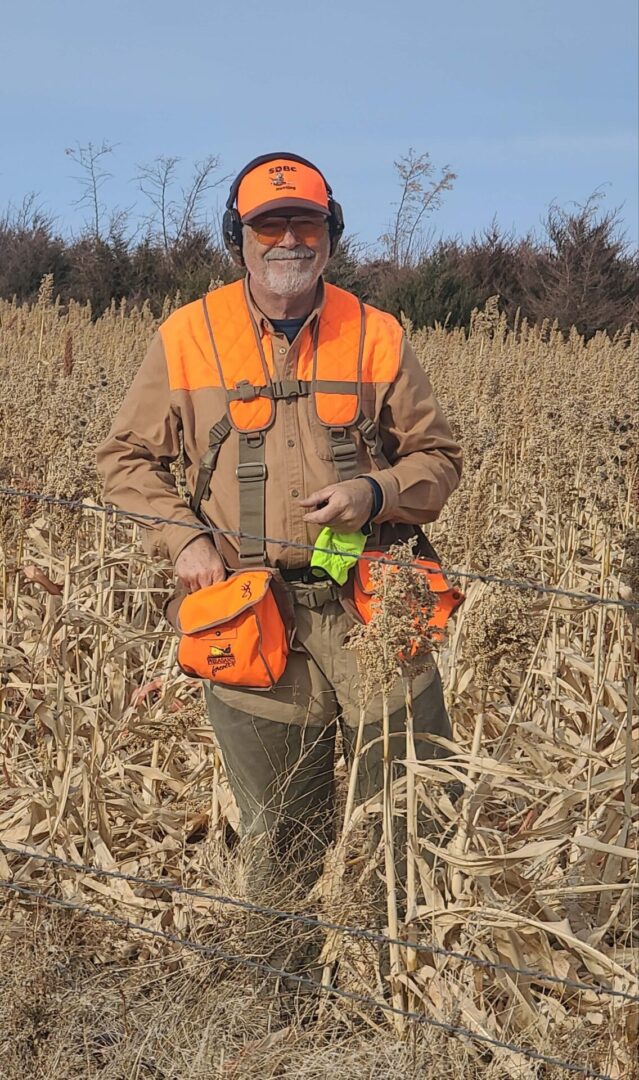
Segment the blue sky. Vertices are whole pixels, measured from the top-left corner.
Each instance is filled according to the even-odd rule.
[[[428,0],[326,0],[319,4],[288,0],[196,0],[181,4],[164,0],[112,0],[107,4],[73,0],[21,0],[21,4],[3,4],[0,50],[0,104],[1,110],[0,207],[34,189],[65,227],[79,224],[72,164],[64,147],[103,139],[118,145],[109,165],[114,177],[103,189],[108,203],[129,206],[141,198],[133,181],[137,164],[161,154],[178,154],[188,162],[212,152],[220,155],[224,173],[235,173],[251,156],[285,148],[313,158],[326,174],[344,208],[348,231],[371,244],[385,228],[396,193],[393,160],[410,148],[429,152],[436,167],[449,164],[459,176],[431,223],[437,233],[469,235],[496,217],[503,226],[521,233],[538,226],[549,202],[583,202],[594,189],[604,184],[605,206],[620,206],[630,240],[637,241],[637,0],[501,0],[432,2]],[[211,210],[221,195],[211,195]]]

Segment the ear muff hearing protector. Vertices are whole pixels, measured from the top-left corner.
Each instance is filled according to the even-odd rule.
[[[240,264],[244,264],[242,253],[242,224],[240,216],[235,206],[239,187],[244,177],[255,168],[269,161],[280,159],[287,159],[301,163],[314,169],[322,178],[326,186],[329,213],[328,222],[330,245],[330,256],[333,256],[337,249],[345,226],[342,209],[339,203],[334,200],[332,190],[322,173],[312,162],[296,154],[280,152],[260,156],[249,162],[236,177],[230,189],[222,222],[222,233],[225,246]]]

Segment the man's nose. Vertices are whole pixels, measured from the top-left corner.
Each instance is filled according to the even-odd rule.
[[[299,241],[290,223],[287,223],[286,232],[280,241],[278,246],[289,249],[293,249],[299,245]]]

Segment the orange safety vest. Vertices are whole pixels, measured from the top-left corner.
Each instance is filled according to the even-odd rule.
[[[208,489],[222,443],[234,428],[239,436],[240,564],[246,566],[265,565],[265,487],[264,440],[280,400],[311,395],[318,419],[329,430],[331,453],[340,482],[354,477],[359,472],[354,431],[358,430],[377,468],[389,468],[376,425],[360,409],[363,384],[393,383],[399,369],[404,331],[392,316],[363,304],[358,298],[332,285],[325,285],[325,305],[312,330],[306,328],[301,339],[295,380],[274,380],[272,350],[265,351],[260,332],[247,303],[242,281],[210,292],[202,301],[177,310],[160,328],[167,361],[170,390],[216,387],[225,389],[227,414],[210,428],[208,449],[203,457],[191,503],[196,514]],[[285,664],[288,647],[281,622],[266,605],[273,602],[266,584],[255,593],[264,610],[261,617],[255,603],[237,602],[237,592],[257,583],[246,573],[187,598],[180,609],[183,635],[178,656],[185,672],[229,684],[267,688],[275,684]],[[447,584],[435,553],[420,529],[416,529],[421,549],[426,548],[427,559],[416,559],[415,568],[429,574],[438,603],[430,622],[440,636],[448,617],[464,598]],[[372,591],[368,577],[370,565],[360,563],[354,589],[355,607],[364,622],[372,615]],[[216,596],[214,621],[209,610],[212,591]],[[269,652],[263,627],[271,626]],[[243,660],[237,667],[235,638]]]
[[[357,429],[378,468],[388,467],[375,424],[360,411],[363,384],[392,383],[398,373],[404,332],[393,316],[363,304],[357,297],[335,286],[325,284],[325,305],[313,328],[302,332],[295,380],[273,380],[272,350],[265,351],[260,331],[248,306],[243,282],[239,281],[209,293],[202,301],[177,310],[160,329],[166,355],[170,390],[222,387],[226,392],[227,412],[209,431],[209,447],[202,460],[192,501],[196,514],[208,490],[222,442],[234,428],[239,434],[240,531],[243,535],[239,554],[241,564],[261,564],[265,557],[265,486],[264,437],[274,420],[278,400],[312,395],[317,418],[329,431],[332,458],[340,481],[354,477],[358,472],[357,449],[353,434]]]

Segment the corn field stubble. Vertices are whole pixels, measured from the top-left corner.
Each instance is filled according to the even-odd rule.
[[[633,706],[637,651],[636,625],[625,610],[476,582],[461,585],[468,595],[438,656],[454,729],[454,756],[409,769],[389,793],[399,814],[426,807],[446,840],[413,847],[413,892],[400,935],[568,979],[637,992],[637,720]],[[229,843],[237,816],[197,688],[175,670],[173,637],[160,617],[168,573],[141,554],[134,525],[97,515],[0,498],[0,674],[0,840],[54,852],[67,859],[236,896],[245,895],[242,848]],[[0,1077],[21,1077],[328,1077],[339,1069],[350,1077],[553,1078],[569,1074],[513,1053],[396,1021],[377,1010],[328,997],[317,1012],[252,972],[89,918],[5,894],[0,904]],[[430,533],[444,563],[614,597],[639,600],[639,536],[636,519],[638,394],[636,368],[638,335],[565,339],[550,325],[507,332],[495,301],[474,317],[470,334],[438,328],[413,333],[413,341],[467,455],[463,483]],[[157,325],[150,312],[114,307],[94,323],[86,306],[54,304],[47,280],[31,308],[0,301],[0,485],[94,500],[100,496],[93,455]],[[374,943],[328,934],[323,959],[339,958],[340,987],[406,1005],[430,1017],[622,1077],[633,1076],[637,1006],[612,997],[480,967],[421,948],[398,949],[390,969]],[[208,901],[68,871],[0,853],[0,878],[282,967],[282,932],[277,922]],[[339,922],[372,927],[371,897],[390,870],[382,852],[363,860],[359,843],[368,817],[380,807],[348,807],[347,821],[319,886],[298,907]],[[309,932],[286,925],[287,942]],[[463,793],[451,800],[451,780]]]

